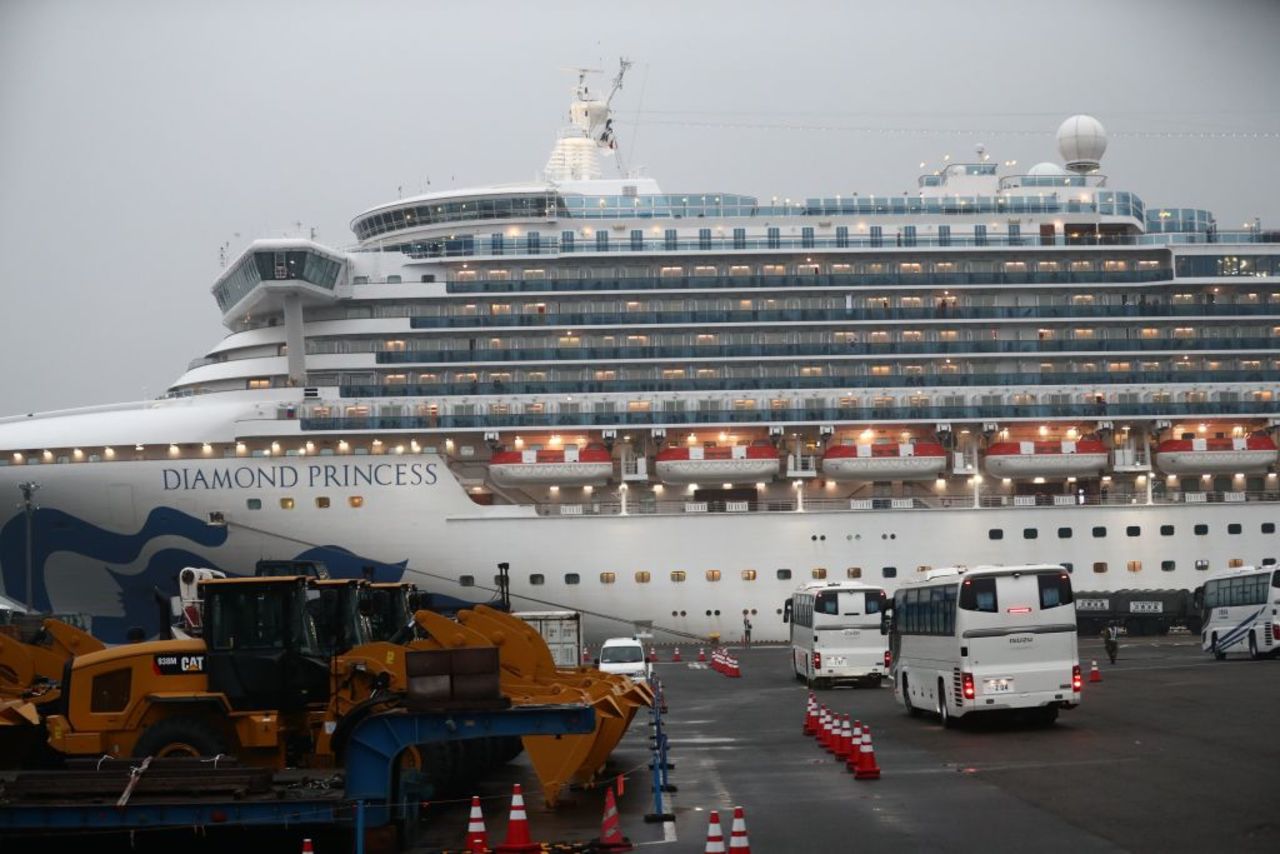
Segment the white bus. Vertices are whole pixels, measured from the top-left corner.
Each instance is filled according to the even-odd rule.
[[[1230,652],[1247,651],[1252,659],[1276,654],[1280,647],[1280,572],[1274,564],[1260,567],[1244,567],[1226,572],[1208,579],[1200,592],[1203,612],[1202,649],[1221,661]]]
[[[878,686],[888,671],[889,664],[886,640],[880,629],[882,611],[887,602],[884,588],[849,581],[809,583],[800,587],[784,605],[783,621],[789,622],[794,673],[810,687],[822,689],[837,683],[863,682]]]
[[[886,615],[884,630],[889,634],[895,697],[913,717],[923,710],[935,712],[948,727],[961,717],[975,712],[1018,709],[1045,725],[1055,721],[1061,708],[1073,709],[1081,700],[1081,673],[1078,659],[1075,609],[1069,575],[1060,565],[1026,565],[935,569],[922,579],[904,584],[895,594],[890,615]]]

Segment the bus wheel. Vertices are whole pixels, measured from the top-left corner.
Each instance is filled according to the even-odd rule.
[[[1055,706],[1045,706],[1033,710],[1031,719],[1034,725],[1047,727],[1053,725],[1056,721],[1059,715],[1059,708]]]
[[[1254,633],[1250,632],[1248,644],[1250,659],[1257,660],[1261,657],[1257,648],[1256,638]]]
[[[1216,633],[1213,633],[1211,640],[1211,650],[1216,660],[1224,660],[1226,656],[1225,651],[1221,650],[1218,645],[1218,637]]]
[[[938,685],[938,711],[939,717],[944,728],[953,728],[958,720],[952,717],[947,700],[945,685],[943,681],[939,678]]]
[[[909,692],[909,683],[907,675],[905,673],[902,678],[902,692],[904,708],[909,717],[918,717],[921,711],[912,704]]]

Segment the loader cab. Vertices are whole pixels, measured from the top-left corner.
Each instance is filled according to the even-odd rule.
[[[320,581],[312,580],[309,585],[310,593],[307,604],[307,612],[314,623],[320,652],[327,658],[343,654],[354,648],[371,642],[373,638],[367,598],[368,582],[352,579],[332,579]]]
[[[201,583],[209,689],[223,694],[236,711],[270,709],[291,712],[327,702],[329,690],[329,661],[308,608],[311,602],[321,597],[306,577],[237,578]]]
[[[318,580],[329,580],[331,576],[324,562],[309,560],[273,560],[266,559],[257,561],[255,565],[255,577],[286,577],[301,576]]]
[[[366,605],[365,610],[370,621],[373,640],[404,642],[412,638],[414,634],[410,627],[415,610],[412,606],[412,600],[417,591],[415,585],[406,583],[374,583],[365,588],[364,593]]]

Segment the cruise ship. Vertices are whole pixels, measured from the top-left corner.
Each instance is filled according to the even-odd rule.
[[[749,619],[756,639],[783,639],[782,603],[800,583],[855,578],[892,588],[934,565],[1062,562],[1081,590],[1196,588],[1211,571],[1280,557],[1276,430],[1280,413],[1280,238],[1256,228],[1220,232],[1208,210],[1151,206],[1101,169],[1107,138],[1098,119],[1073,115],[1057,130],[1058,158],[1023,169],[986,151],[924,171],[908,192],[768,200],[700,186],[669,193],[650,177],[605,174],[617,140],[610,106],[622,78],[598,97],[581,76],[541,181],[427,193],[376,205],[351,219],[355,244],[339,248],[304,238],[254,240],[211,286],[228,332],[157,400],[11,417],[0,421],[0,573],[5,596],[38,609],[89,613],[101,638],[122,640],[130,628],[159,629],[157,604],[184,565],[250,573],[257,559],[322,559],[335,574],[409,580],[445,599],[488,601],[506,563],[514,608],[583,610],[591,637],[648,632],[658,641],[738,636]]]

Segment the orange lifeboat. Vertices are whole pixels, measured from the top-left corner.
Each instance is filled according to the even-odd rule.
[[[776,447],[766,440],[757,440],[749,446],[673,447],[663,449],[656,455],[655,466],[658,477],[666,483],[738,483],[764,481],[771,479],[779,473],[780,456]]]
[[[561,449],[498,451],[493,454],[490,461],[490,475],[494,483],[501,486],[545,485],[598,485],[606,483],[612,474],[613,462],[609,450],[600,444],[594,443],[582,448],[571,446]]]
[[[1080,440],[1076,441],[1024,441],[998,442],[990,445],[985,454],[987,471],[992,475],[1007,478],[1042,476],[1046,477],[1095,476],[1108,466],[1108,450],[1101,440]]]
[[[851,444],[833,445],[824,452],[822,463],[823,476],[833,480],[897,481],[931,479],[944,473],[946,465],[946,452],[942,445],[935,443],[883,443],[879,444]]]
[[[1252,435],[1245,438],[1201,438],[1166,440],[1159,443],[1155,452],[1155,464],[1164,472],[1174,474],[1261,473],[1278,460],[1277,443],[1267,435]]]

